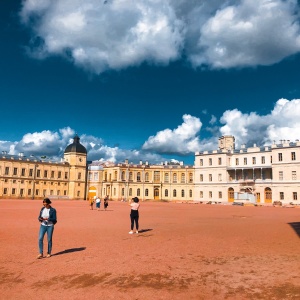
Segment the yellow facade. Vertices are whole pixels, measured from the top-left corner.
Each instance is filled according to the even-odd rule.
[[[37,199],[42,199],[46,197],[64,199],[84,199],[86,191],[86,153],[70,151],[64,153],[64,161],[60,162],[52,162],[46,159],[41,159],[33,157],[14,156],[3,153],[0,158],[0,198]],[[79,138],[75,136],[73,144],[69,145],[66,149],[74,144],[74,142],[79,143]]]

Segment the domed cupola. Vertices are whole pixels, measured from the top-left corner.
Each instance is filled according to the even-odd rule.
[[[87,154],[87,151],[85,147],[80,143],[80,139],[77,134],[76,134],[74,138],[73,143],[67,146],[64,152],[64,154],[69,153],[78,153]]]

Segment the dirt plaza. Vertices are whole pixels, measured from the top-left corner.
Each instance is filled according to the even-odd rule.
[[[0,299],[47,299],[51,298],[68,299],[238,299],[300,299],[300,209],[279,207],[255,207],[154,202],[141,202],[140,213],[140,234],[129,235],[130,226],[128,202],[109,202],[108,211],[103,211],[103,200],[100,211],[90,210],[87,201],[53,200],[52,206],[57,209],[58,219],[54,232],[52,257],[37,260],[39,223],[37,217],[42,204],[42,200],[0,200]]]

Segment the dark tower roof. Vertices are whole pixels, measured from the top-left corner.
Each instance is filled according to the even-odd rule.
[[[67,146],[64,152],[65,153],[80,153],[87,154],[87,151],[85,147],[81,144],[80,143],[80,139],[77,134],[76,134],[74,138],[73,143]]]

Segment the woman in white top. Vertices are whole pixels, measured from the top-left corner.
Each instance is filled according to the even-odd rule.
[[[39,236],[39,252],[38,259],[43,258],[43,242],[44,236],[47,232],[48,245],[47,258],[51,257],[52,245],[52,235],[53,237],[54,226],[57,222],[57,217],[56,210],[52,207],[50,206],[51,202],[49,198],[45,198],[43,201],[43,206],[40,212],[38,219],[41,223],[40,227]]]
[[[136,231],[136,233],[138,233],[139,225],[139,212],[138,210],[140,206],[138,197],[135,197],[130,200],[129,203],[130,207],[131,205],[131,211],[130,215],[131,223],[131,232],[130,230],[129,234],[133,234],[134,223],[135,223]],[[133,200],[133,203],[132,201]]]

